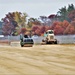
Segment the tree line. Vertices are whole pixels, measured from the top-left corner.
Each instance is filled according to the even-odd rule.
[[[32,18],[27,19],[28,15],[27,13],[22,13],[17,11],[15,12],[10,12],[7,14],[6,14],[4,18],[2,18],[3,25],[2,26],[2,30],[4,35],[13,35],[15,36],[21,34],[19,33],[24,33],[22,34],[26,33],[31,34],[32,31],[32,35],[36,35],[34,34],[41,36],[43,36],[44,32],[48,30],[49,29],[55,30],[54,31],[55,35],[71,35],[75,34],[75,8],[73,4],[69,4],[68,7],[65,6],[59,9],[60,10],[56,13],[58,14],[51,14],[48,16],[39,16],[39,18],[35,18],[31,17]]]

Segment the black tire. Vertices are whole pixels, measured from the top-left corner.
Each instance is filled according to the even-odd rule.
[[[55,39],[54,44],[57,44],[57,39]]]
[[[23,45],[20,46],[23,47]]]
[[[42,41],[43,42],[45,42],[44,38]]]
[[[56,44],[57,44],[57,40],[53,43]]]

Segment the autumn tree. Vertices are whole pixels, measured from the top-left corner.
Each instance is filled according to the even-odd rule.
[[[62,35],[64,30],[63,26],[62,28],[62,23],[61,22],[57,22],[57,23],[53,30],[54,30],[54,34],[57,35]]]
[[[51,26],[46,25],[45,27],[45,31],[52,29],[49,27]]]
[[[21,28],[21,33],[24,34],[25,34],[27,30],[25,29],[27,28]]]
[[[58,21],[53,23],[51,27],[50,25],[50,29],[54,30],[55,35],[63,35],[63,33],[69,25],[69,22],[65,20],[62,22],[58,22]]]
[[[27,23],[26,19],[28,15],[27,14],[27,13],[15,12],[14,13],[15,16],[14,19],[18,24],[18,25],[20,28],[25,27],[26,27],[26,21]]]
[[[22,27],[25,27],[26,26],[26,17],[27,17],[27,14],[26,13],[23,13],[23,14],[21,12],[9,12],[8,14],[6,14],[6,16],[2,20],[3,21],[3,33],[4,35],[9,35],[9,32],[10,32],[10,34],[14,35],[17,34],[18,35],[20,33]],[[8,31],[8,26],[9,26],[9,30],[11,29],[11,31]],[[4,30],[5,29],[5,31]],[[8,34],[7,33],[8,32]],[[6,34],[5,34],[6,33]]]
[[[71,27],[72,25],[71,31],[72,29],[72,34],[75,34],[75,20],[71,22]]]
[[[45,26],[40,26],[40,32],[43,33],[45,32]]]
[[[63,35],[63,32],[64,30],[61,26],[57,25],[54,30],[55,35]]]
[[[33,25],[41,25],[41,22],[36,18],[29,18],[28,20],[28,24],[27,24],[30,29]]]
[[[44,32],[46,32],[49,28],[50,30],[50,26],[42,26],[44,25],[39,26],[35,25],[36,26],[32,26],[32,33],[40,36],[43,36]]]
[[[6,20],[4,20],[3,27],[2,26],[3,34],[6,35],[11,35],[11,34],[14,30],[15,28],[11,23]]]
[[[70,35],[74,34],[75,30],[73,26],[70,24],[69,25],[64,32],[64,35]]]
[[[32,31],[36,32],[34,31],[36,30],[40,27],[36,26],[32,26]]]
[[[4,36],[5,35],[11,35],[13,33],[11,32],[15,32],[14,31],[17,26],[17,23],[14,19],[14,13],[10,13],[6,14],[6,17],[2,19],[3,23],[3,28],[2,28]]]
[[[71,35],[75,34],[75,21],[73,21],[70,23],[69,24],[66,28],[63,33],[65,35]]]
[[[53,31],[56,26],[57,25],[60,23],[57,21],[53,22],[53,23],[50,27]]]

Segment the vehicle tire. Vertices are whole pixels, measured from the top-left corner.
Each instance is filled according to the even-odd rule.
[[[54,44],[57,44],[57,40],[56,38]]]
[[[23,47],[23,45],[20,46]]]
[[[56,44],[57,44],[57,40],[53,43]]]
[[[45,42],[44,38],[42,41],[43,42]]]

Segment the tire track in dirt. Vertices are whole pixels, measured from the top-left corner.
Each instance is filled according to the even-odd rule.
[[[21,75],[26,74],[30,71],[28,70],[32,71],[37,75],[38,72],[39,75],[41,74],[45,75],[56,74],[54,75],[58,74],[62,74],[60,75],[65,74],[75,74],[75,69],[74,67],[75,65],[71,63],[72,61],[74,64],[75,60],[74,59],[71,61],[72,55],[74,56],[74,48],[72,52],[72,47],[68,48],[67,48],[63,46],[55,46],[51,45],[53,46],[36,46],[38,47],[35,46],[31,48],[23,48],[19,47],[21,48],[14,47],[16,48],[9,47],[11,48],[7,47],[9,48],[5,48],[2,50],[0,50],[0,63],[1,63],[3,64],[0,64],[1,66],[6,67],[3,69],[8,68],[9,68],[8,71],[12,70],[11,71],[11,72],[13,71],[12,75],[14,72],[16,73],[23,74]],[[67,51],[64,49],[69,49],[70,50],[66,52],[68,53],[64,53]],[[69,61],[70,63],[71,64],[67,64]],[[61,55],[61,56],[59,55],[60,53]],[[30,73],[34,74],[31,72],[30,72]],[[62,56],[65,55],[64,57]],[[59,59],[64,59],[62,60]],[[62,47],[63,49],[61,49]],[[64,60],[65,58],[65,62]],[[2,63],[3,61],[4,63]],[[26,73],[25,71],[26,69]],[[53,47],[53,50],[52,48]],[[5,61],[7,62],[4,62]]]
[[[40,67],[29,63],[29,62],[21,62],[21,61],[17,61],[18,60],[12,59],[13,58],[7,57],[8,56],[5,57],[0,55],[0,56],[3,60],[6,60],[6,63],[5,64],[3,64],[4,66],[8,66],[9,65],[9,67],[7,67],[11,69],[12,68],[12,70],[13,70],[17,72],[17,70],[15,70],[16,67],[19,68],[20,65],[22,67],[23,64],[23,67],[29,66],[29,69],[31,67],[31,71],[34,68],[37,69],[37,73],[40,73],[40,74],[46,74],[47,75],[48,74],[48,71],[46,72],[46,70],[44,70],[43,68],[41,70]],[[27,58],[28,61],[30,61],[31,60],[30,58]],[[15,69],[13,64],[15,63]],[[22,74],[24,71],[22,73],[20,71],[18,71],[20,73]],[[10,64],[10,62],[13,63],[13,64]],[[10,67],[11,66],[13,65],[13,67]],[[2,65],[0,60],[0,63]],[[19,64],[19,65],[16,65],[16,64]],[[32,60],[35,61],[35,60]],[[39,65],[41,62],[38,65]],[[27,74],[28,72],[26,73]],[[6,64],[6,63],[8,63]],[[34,73],[35,74],[35,72]],[[26,59],[26,58],[25,58]],[[43,65],[42,65],[43,66]],[[21,68],[22,69],[22,68]],[[22,70],[21,71],[22,71]],[[36,70],[35,70],[36,71]],[[44,73],[43,73],[44,72]],[[46,72],[46,73],[45,73]]]
[[[8,62],[7,61],[5,65],[5,63],[1,63],[1,62],[0,60],[0,65],[4,66],[7,70],[8,68],[9,74],[13,74],[15,71],[16,73],[17,74],[21,74],[19,75],[23,74],[22,75],[28,74],[27,75],[33,74],[38,75],[36,74],[41,74],[45,75],[43,74],[47,75],[49,74],[45,72],[40,69],[36,66],[25,63],[18,62],[14,61],[8,60]],[[12,71],[14,72],[12,73],[9,72]],[[13,63],[8,63],[10,62],[11,62]],[[8,65],[7,66],[7,64],[8,64]],[[4,73],[4,72],[3,71],[3,73]]]

